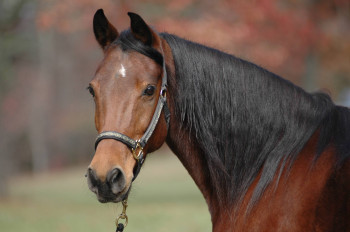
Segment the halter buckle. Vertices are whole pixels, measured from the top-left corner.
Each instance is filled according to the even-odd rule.
[[[162,88],[160,92],[160,96],[164,98],[166,98],[167,93],[167,89],[166,86]]]
[[[140,158],[143,151],[143,147],[141,145],[139,140],[137,140],[136,143],[136,147],[131,149],[132,151],[133,156],[135,159],[135,160],[139,161]],[[136,151],[139,150],[138,152]]]

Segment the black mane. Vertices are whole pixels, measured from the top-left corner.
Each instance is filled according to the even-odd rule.
[[[231,199],[231,203],[239,201],[261,170],[261,176],[254,192],[252,203],[257,200],[276,175],[280,175],[286,164],[291,165],[312,135],[319,129],[319,135],[316,159],[332,140],[338,149],[338,158],[340,162],[350,156],[350,109],[335,106],[328,95],[321,93],[309,94],[302,89],[272,73],[256,65],[219,51],[177,37],[163,32],[161,35],[171,47],[175,64],[176,94],[175,98],[176,115],[193,134],[204,152],[204,156],[209,168],[211,181],[215,186],[219,199]]]
[[[123,31],[113,43],[113,44],[120,45],[123,50],[126,51],[136,51],[150,58],[160,65],[162,66],[163,64],[163,57],[161,53],[160,53],[155,49],[153,47],[144,45],[141,41],[135,38],[132,34],[130,30],[127,30]]]
[[[176,115],[171,116],[173,121],[176,117],[192,133],[204,152],[203,157],[206,161],[209,168],[210,178],[218,198],[229,203],[233,203],[239,201],[252,183],[258,176],[260,171],[261,176],[254,192],[251,203],[255,202],[261,195],[276,175],[280,175],[285,168],[285,164],[291,165],[315,131],[319,130],[317,152],[315,156],[315,161],[330,143],[335,146],[339,165],[350,156],[350,109],[342,107],[335,106],[328,95],[321,93],[309,94],[302,89],[272,73],[256,65],[219,51],[177,37],[166,33],[161,34],[171,48],[175,64],[176,83],[175,104]],[[128,29],[123,32],[114,43],[120,44],[124,50],[134,50],[151,58],[162,66],[163,56],[150,46],[146,46],[134,38]]]

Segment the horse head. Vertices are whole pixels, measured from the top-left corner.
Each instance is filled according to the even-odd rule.
[[[166,104],[165,96],[166,86],[164,82],[165,68],[163,59],[162,39],[154,30],[149,27],[139,15],[132,13],[128,13],[131,20],[131,25],[129,29],[119,33],[106,17],[101,9],[94,14],[93,27],[96,39],[103,51],[104,57],[98,67],[94,77],[90,83],[88,88],[95,101],[95,125],[99,135],[96,142],[96,151],[87,172],[88,183],[89,187],[96,195],[100,202],[119,202],[127,198],[131,188],[132,182],[139,170],[135,171],[140,168],[139,156],[142,156],[142,162],[148,153],[157,149],[164,143],[167,133],[167,124],[163,117],[164,113],[158,106],[160,101]],[[159,113],[158,120],[154,121],[154,113]],[[152,132],[148,133],[152,125]]]

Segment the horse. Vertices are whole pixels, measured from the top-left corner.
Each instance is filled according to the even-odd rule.
[[[145,22],[138,14],[130,13],[130,28],[120,33],[107,19],[102,9],[94,14],[93,29],[97,41],[105,55],[88,87],[95,103],[95,123],[98,134],[95,146],[95,153],[87,172],[88,185],[100,202],[119,202],[127,199],[132,185],[147,155],[166,143],[187,170],[206,200],[210,212],[213,232],[233,231],[238,232],[288,231],[292,232],[299,231],[331,232],[350,231],[350,108],[335,105],[327,94],[321,92],[309,93],[290,82],[252,63],[228,54],[168,33],[159,33]]]

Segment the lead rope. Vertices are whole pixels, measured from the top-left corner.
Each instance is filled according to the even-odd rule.
[[[116,232],[123,232],[124,228],[127,226],[128,222],[128,216],[126,214],[126,210],[128,205],[127,203],[127,199],[122,201],[123,208],[122,213],[118,216],[120,217],[117,217],[115,222],[116,226]],[[123,223],[119,222],[120,219],[126,221]]]

